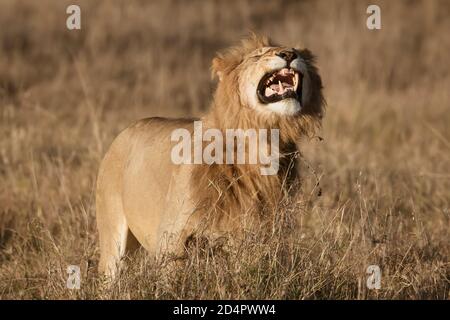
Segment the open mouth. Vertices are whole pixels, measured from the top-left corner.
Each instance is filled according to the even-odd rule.
[[[258,97],[262,103],[266,104],[275,102],[290,98],[296,99],[300,101],[301,93],[301,73],[291,68],[285,68],[266,74],[260,81],[257,90]]]

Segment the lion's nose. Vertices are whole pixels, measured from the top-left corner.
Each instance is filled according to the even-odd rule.
[[[293,61],[293,60],[297,58],[297,54],[294,51],[290,50],[285,50],[275,54],[278,56],[282,58],[288,62],[288,64]]]

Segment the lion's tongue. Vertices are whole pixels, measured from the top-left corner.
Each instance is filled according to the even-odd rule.
[[[279,82],[278,84],[273,84],[268,87],[266,87],[265,92],[265,94],[267,97],[272,95],[275,94],[281,95],[285,93],[286,89],[292,87],[291,85],[287,83],[283,83]]]

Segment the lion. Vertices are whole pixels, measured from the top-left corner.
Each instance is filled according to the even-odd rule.
[[[125,254],[141,246],[154,256],[164,253],[183,254],[189,241],[199,236],[204,236],[215,239],[224,235],[236,237],[244,226],[248,228],[265,219],[275,210],[278,202],[299,179],[296,162],[297,142],[303,137],[312,137],[321,125],[325,103],[322,93],[322,81],[315,64],[315,58],[308,49],[287,47],[273,44],[267,37],[252,35],[237,45],[217,54],[212,63],[212,75],[219,80],[209,110],[201,119],[183,119],[149,118],[138,121],[120,133],[110,147],[101,163],[98,175],[96,194],[96,213],[100,247],[99,271],[113,278],[118,270],[120,261]],[[277,174],[263,176],[259,171],[260,164],[235,163],[231,164],[175,164],[171,159],[173,144],[171,137],[173,131],[182,128],[193,134],[194,122],[201,120],[204,128],[214,128],[223,132],[229,128],[239,128],[278,129],[280,162]]]

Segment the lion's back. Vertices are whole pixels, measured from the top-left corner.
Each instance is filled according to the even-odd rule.
[[[136,122],[120,133],[111,146],[102,163],[98,179],[104,179],[98,184],[108,191],[120,194],[127,222],[133,233],[148,250],[153,251],[158,233],[156,229],[167,210],[170,192],[169,188],[173,188],[170,184],[175,179],[177,184],[182,182],[178,173],[180,166],[175,165],[171,159],[171,150],[174,143],[171,139],[171,133],[177,129],[186,129],[192,133],[195,119],[146,118]]]

